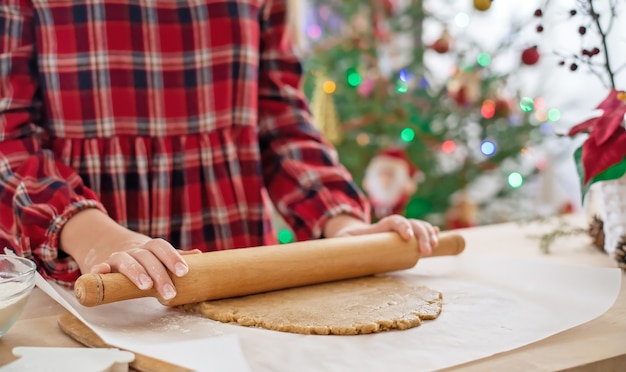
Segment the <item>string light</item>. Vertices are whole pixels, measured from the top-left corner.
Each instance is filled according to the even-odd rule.
[[[409,142],[413,141],[415,137],[415,133],[413,129],[411,128],[405,128],[401,131],[400,136],[401,140],[405,142]]]
[[[399,79],[403,82],[407,83],[414,78],[414,74],[410,73],[409,73],[407,69],[404,69],[400,71],[399,75]]]
[[[548,111],[548,120],[552,121],[553,122],[559,121],[561,116],[560,110],[556,109],[553,108]]]
[[[294,241],[294,237],[291,231],[287,229],[283,229],[279,231],[277,236],[279,243],[284,244],[290,243]]]
[[[544,134],[551,134],[554,132],[553,129],[552,125],[548,123],[543,123],[540,127],[541,132]]]
[[[512,188],[517,188],[521,187],[524,181],[523,176],[518,172],[513,172],[509,174],[508,179],[509,186]]]
[[[481,113],[484,118],[488,119],[492,118],[495,114],[496,109],[496,105],[494,101],[492,100],[485,100],[482,105],[481,109]]]
[[[307,34],[311,39],[316,40],[322,37],[322,30],[320,26],[316,24],[311,24],[307,29]]]
[[[536,161],[536,168],[539,170],[543,170],[547,167],[548,163],[548,162],[545,158],[541,158]]]
[[[542,110],[537,110],[535,113],[535,117],[539,122],[543,122],[547,120],[548,120],[548,114],[546,111]]]
[[[419,78],[418,83],[418,87],[422,89],[427,89],[430,85],[429,81],[423,76]]]
[[[455,150],[456,149],[456,145],[454,141],[451,140],[447,140],[443,142],[441,148],[442,152],[449,154],[453,153]]]
[[[480,66],[485,67],[489,66],[491,63],[491,57],[488,53],[484,52],[481,52],[477,57],[477,62]]]
[[[400,94],[404,94],[408,92],[408,84],[400,80],[399,79],[396,85],[396,92]]]
[[[468,14],[464,13],[458,13],[455,17],[455,23],[458,27],[463,28],[467,27],[468,26],[470,22],[470,18]]]
[[[330,94],[334,93],[336,90],[336,85],[333,81],[329,80],[328,80],[323,83],[323,87],[322,87],[325,93]]]
[[[347,80],[348,84],[353,87],[357,87],[361,84],[362,80],[362,79],[361,75],[357,72],[356,71],[352,71],[348,73]]]
[[[496,150],[496,146],[494,142],[487,140],[486,140],[481,143],[480,149],[483,154],[487,156],[491,156],[495,154]]]
[[[534,108],[534,101],[532,98],[528,97],[523,97],[520,101],[520,107],[522,111],[527,112],[531,112]]]
[[[359,133],[356,138],[356,142],[361,146],[365,146],[369,144],[370,142],[370,136],[366,133]]]

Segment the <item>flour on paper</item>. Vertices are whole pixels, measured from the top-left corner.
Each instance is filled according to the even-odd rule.
[[[423,287],[414,286],[393,278],[381,276],[375,276],[308,286],[236,298],[204,302],[179,306],[184,310],[200,314],[208,318],[226,323],[236,323],[243,326],[258,327],[279,331],[304,334],[337,335],[350,335],[374,333],[396,329],[403,330],[419,326],[423,320],[433,320],[440,314],[442,307],[442,293]]]

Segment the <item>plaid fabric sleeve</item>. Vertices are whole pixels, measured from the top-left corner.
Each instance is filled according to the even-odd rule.
[[[328,219],[339,214],[348,214],[369,222],[369,206],[344,167],[340,165],[335,149],[324,140],[314,125],[303,93],[299,88],[302,76],[302,67],[293,52],[286,29],[286,0],[270,0],[266,4],[261,17],[261,53],[259,77],[259,104],[260,122],[259,136],[262,156],[264,179],[270,195],[278,210],[292,227],[298,239],[303,240],[321,237],[324,226]]]
[[[43,133],[42,128],[34,123],[39,115],[37,107],[41,107],[36,94],[38,86],[33,47],[33,12],[27,0],[9,0],[0,7],[0,248],[10,248],[17,254],[34,260],[43,276],[65,284],[73,282],[80,274],[76,262],[58,249],[58,235],[64,224],[72,215],[85,208],[98,208],[103,209],[93,193],[84,186],[79,176],[68,167],[55,160],[50,151],[42,149],[40,138]]]

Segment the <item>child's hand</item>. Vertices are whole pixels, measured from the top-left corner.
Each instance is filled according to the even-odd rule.
[[[114,272],[122,273],[127,277],[139,288],[145,290],[154,287],[164,299],[171,299],[177,294],[172,281],[167,272],[168,269],[177,276],[182,276],[187,273],[188,267],[180,252],[173,247],[170,243],[162,239],[154,239],[148,236],[131,231],[119,225],[108,216],[97,209],[87,209],[73,216],[66,224],[61,232],[60,242],[64,251],[72,256],[78,264],[82,273],[93,272],[103,274]],[[194,250],[189,253],[195,253],[200,251]]]
[[[116,272],[124,274],[140,289],[145,290],[155,287],[161,296],[167,300],[176,296],[176,290],[167,272],[167,269],[180,278],[188,272],[188,268],[180,254],[193,253],[200,251],[181,252],[177,250],[168,242],[162,239],[152,239],[145,236],[145,241],[124,243],[129,248],[112,253],[106,260],[91,267],[91,272],[101,274]]]
[[[431,255],[432,249],[438,245],[439,228],[434,226],[427,222],[421,220],[409,219],[399,215],[393,215],[383,218],[378,222],[370,225],[347,215],[341,215],[330,219],[323,230],[326,237],[333,237],[363,235],[384,232],[393,231],[398,232],[401,237],[408,240],[415,236],[418,241],[421,254],[426,255]]]

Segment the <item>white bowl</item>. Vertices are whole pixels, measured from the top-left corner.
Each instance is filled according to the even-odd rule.
[[[35,278],[36,266],[34,262],[25,258],[9,255],[0,254],[0,338],[6,333],[20,316],[26,304],[27,299],[34,286]]]

